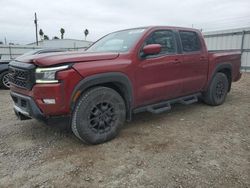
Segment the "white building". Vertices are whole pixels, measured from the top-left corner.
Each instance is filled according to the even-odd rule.
[[[82,49],[86,48],[92,44],[92,42],[83,40],[69,39],[53,39],[51,40],[43,40],[38,42],[38,46],[42,48],[55,48],[72,49]],[[32,44],[27,44],[30,45],[34,46],[37,44],[35,43],[30,43]]]
[[[75,50],[84,49],[88,47],[93,43],[89,41],[70,39],[54,39],[52,40],[47,40],[39,41],[37,47],[36,43],[32,43],[27,45],[0,45],[0,62],[3,61],[7,61],[15,58],[27,52],[35,49],[39,49],[43,48],[47,49],[51,48],[53,49],[57,48],[69,50]]]
[[[203,33],[204,35],[208,50],[236,50],[241,51],[242,55],[241,60],[241,70],[249,72],[250,70],[250,27],[246,27],[248,28],[242,28],[226,30],[217,31],[209,32],[205,32]]]

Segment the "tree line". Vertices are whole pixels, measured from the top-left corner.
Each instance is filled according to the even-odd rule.
[[[42,29],[39,30],[39,35],[41,40],[50,40],[49,36],[45,34],[44,33]],[[63,28],[60,29],[61,39],[64,39],[65,29]],[[84,30],[85,39],[85,41],[89,33],[89,30],[87,29]],[[53,39],[59,39],[59,37],[55,36],[53,37],[51,38]]]

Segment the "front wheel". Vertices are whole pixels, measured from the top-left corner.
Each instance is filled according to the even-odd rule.
[[[126,110],[124,101],[122,97],[114,90],[106,87],[95,87],[85,92],[80,98],[74,109],[72,117],[71,127],[74,134],[81,140],[90,144],[99,144],[105,142],[114,138],[118,134],[120,129],[124,123],[126,114]]]
[[[210,105],[215,106],[223,104],[227,95],[229,86],[229,81],[227,77],[224,73],[218,72],[220,73],[216,73],[216,74],[212,80],[207,91],[205,92],[204,97],[204,102]]]

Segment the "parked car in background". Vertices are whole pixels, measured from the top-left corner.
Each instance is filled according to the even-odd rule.
[[[73,133],[82,141],[92,144],[98,144],[113,139],[119,132],[125,120],[131,120],[132,114],[146,111],[157,114],[171,109],[172,103],[190,104],[198,101],[198,97],[202,98],[204,102],[212,106],[222,105],[231,87],[231,83],[240,79],[241,52],[232,51],[208,52],[201,32],[197,29],[173,27],[145,27],[118,31],[105,36],[91,46],[84,52],[71,52],[56,54],[48,54],[40,56],[23,57],[11,62],[10,67],[11,95],[14,102],[14,108],[16,115],[23,119],[35,118],[45,122],[61,120],[70,123]]]
[[[8,67],[9,61],[0,61],[0,88],[8,89],[9,88],[8,73]]]
[[[8,69],[8,65],[10,61],[10,60],[6,61],[0,61],[0,88],[7,89],[9,89],[9,82]],[[48,53],[62,52],[67,51],[64,49],[35,49],[37,50],[33,50],[23,54],[24,55],[18,56],[21,57],[30,56],[32,55]]]

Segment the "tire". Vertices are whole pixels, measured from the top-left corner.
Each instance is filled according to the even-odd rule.
[[[125,104],[123,99],[115,90],[105,87],[95,87],[85,92],[80,98],[77,103],[75,107],[72,115],[71,128],[73,133],[80,139],[85,142],[89,144],[98,144],[103,143],[112,139],[116,137],[125,121],[126,111]]]
[[[205,103],[213,106],[217,106],[223,104],[226,98],[228,91],[229,85],[229,81],[227,77],[224,73],[219,73],[221,72],[217,73],[216,74],[210,84],[209,87],[204,96],[204,101]]]
[[[5,71],[1,73],[0,76],[0,87],[5,89],[9,89],[10,86],[8,80],[8,71]]]

